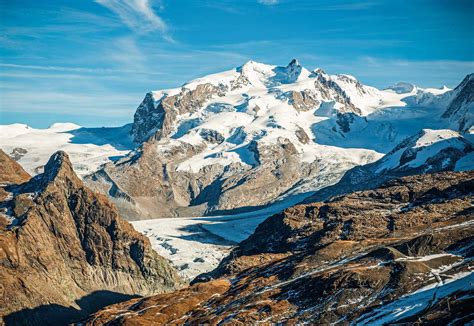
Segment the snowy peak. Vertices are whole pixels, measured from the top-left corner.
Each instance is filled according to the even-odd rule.
[[[178,134],[183,135],[212,118],[223,117],[224,112],[236,112],[242,122],[258,119],[275,119],[275,113],[282,114],[285,110],[310,111],[316,111],[326,102],[334,113],[353,113],[360,116],[361,112],[351,100],[343,88],[347,86],[342,81],[345,77],[340,78],[341,87],[332,77],[321,71],[310,72],[301,65],[298,60],[294,59],[286,66],[273,66],[253,61],[249,61],[236,69],[205,76],[187,83],[181,88],[151,92],[147,94],[135,113],[132,134],[135,142],[141,143],[151,138],[160,139]],[[370,92],[354,79],[350,79],[351,87],[359,88],[353,91],[361,96]],[[287,116],[291,116],[295,112],[288,112]],[[287,121],[278,125],[288,125]],[[235,129],[242,126],[236,124]]]
[[[294,82],[297,80],[301,73],[303,69],[303,68],[298,61],[299,60],[294,59],[286,66],[285,71],[285,72],[287,76],[287,82],[289,83]]]

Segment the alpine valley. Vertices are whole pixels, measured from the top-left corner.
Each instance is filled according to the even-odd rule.
[[[0,315],[6,324],[33,324],[41,319],[52,324],[77,322],[88,325],[212,324],[297,323],[326,324],[442,323],[463,324],[473,320],[474,148],[474,74],[469,74],[454,88],[423,88],[404,82],[382,89],[366,86],[351,75],[329,75],[321,69],[307,70],[295,59],[285,66],[276,66],[250,61],[234,69],[198,78],[177,88],[147,92],[128,125],[112,128],[88,128],[68,123],[57,123],[46,129],[35,129],[23,124],[0,125],[0,258],[1,300]]]

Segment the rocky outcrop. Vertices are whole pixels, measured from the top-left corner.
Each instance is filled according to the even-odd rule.
[[[143,101],[137,109],[135,113],[131,133],[135,142],[140,143],[147,141],[151,136],[158,140],[169,135],[172,130],[173,130],[177,115],[194,112],[202,106],[204,102],[213,96],[220,93],[220,89],[211,84],[207,83],[198,85],[192,90],[183,87],[179,94],[171,96],[164,96],[156,101],[152,93],[147,93]]]
[[[1,188],[7,195],[0,199],[4,210],[0,217],[1,222],[0,249],[0,276],[1,280],[0,315],[7,324],[60,324],[72,321],[102,306],[125,299],[133,295],[149,295],[173,290],[180,286],[179,278],[167,261],[152,250],[148,239],[133,229],[129,223],[121,219],[116,209],[104,195],[97,194],[85,187],[73,171],[67,155],[63,152],[56,152],[45,165],[45,172],[20,185],[8,185]],[[5,174],[8,165],[2,163],[0,170]]]
[[[153,141],[145,142],[139,150],[117,164],[108,164],[100,172],[85,178],[88,185],[104,193],[108,193],[114,202],[128,218],[135,219],[155,218],[157,216],[164,216],[213,214],[232,211],[245,207],[249,209],[270,203],[302,179],[309,178],[317,172],[317,163],[301,165],[296,156],[297,150],[291,141],[281,138],[274,145],[252,142],[239,150],[246,156],[246,164],[236,163],[226,166],[217,163],[205,166],[198,171],[189,171],[178,168],[181,164],[202,151],[203,147],[170,140],[167,145],[161,141],[164,151]],[[222,143],[222,134],[200,129],[200,132],[209,144]],[[249,197],[248,192],[254,192],[253,196]],[[147,180],[146,184],[141,180]]]
[[[314,83],[316,91],[321,94],[323,99],[327,101],[334,101],[340,103],[341,107],[337,112],[341,114],[350,113],[361,114],[361,110],[354,105],[351,101],[349,97],[343,89],[325,73],[321,70],[313,72],[316,78]]]
[[[454,319],[461,324],[471,319],[469,307],[473,293],[472,250],[474,172],[446,172],[407,177],[390,182],[377,189],[343,196],[326,203],[314,203],[292,207],[265,220],[248,239],[242,242],[221,264],[214,272],[198,277],[192,286],[174,293],[130,301],[110,306],[85,320],[84,325],[100,325],[109,323],[130,325],[160,323],[191,324],[254,324],[259,322],[296,324],[303,323],[317,324],[344,323],[379,324],[426,322],[437,323]]]

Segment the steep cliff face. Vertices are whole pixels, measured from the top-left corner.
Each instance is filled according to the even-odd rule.
[[[377,189],[354,193],[333,199],[329,202],[294,206],[265,220],[248,239],[242,242],[221,264],[217,269],[196,279],[194,285],[173,293],[134,300],[110,306],[87,319],[85,325],[100,325],[110,323],[121,325],[144,325],[154,323],[199,324],[254,323],[304,323],[325,324],[342,322],[367,324],[402,323],[406,322],[439,323],[456,320],[461,325],[469,320],[473,294],[472,251],[474,216],[472,206],[474,183],[474,172],[446,172],[401,178],[390,182]]]
[[[163,137],[168,137],[175,127],[175,123],[178,115],[189,114],[198,110],[204,103],[215,95],[220,94],[219,88],[209,83],[197,85],[193,90],[182,88],[178,94],[170,96],[165,95],[161,98],[155,99],[153,92],[147,93],[143,101],[137,109],[135,114],[131,132],[133,138],[136,143],[141,143],[146,141],[152,137],[159,140]]]
[[[56,152],[45,165],[45,172],[20,185],[8,185],[1,188],[4,195],[0,200],[4,211],[0,216],[1,223],[0,250],[0,275],[1,279],[0,314],[8,324],[62,323],[76,319],[101,306],[122,300],[131,295],[147,295],[174,290],[180,285],[179,279],[166,260],[152,250],[148,239],[134,230],[130,224],[119,217],[117,210],[105,197],[89,190],[74,173],[67,155],[63,152]],[[3,164],[0,169],[5,173]]]

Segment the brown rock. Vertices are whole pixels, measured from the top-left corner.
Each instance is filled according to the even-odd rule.
[[[15,184],[22,183],[28,181],[31,177],[21,166],[0,149],[0,184]]]
[[[120,218],[115,207],[108,202],[107,198],[86,188],[75,174],[67,155],[63,152],[56,152],[48,161],[44,173],[19,186],[11,185],[2,188],[13,198],[2,202],[9,215],[3,214],[0,219],[4,220],[0,236],[0,314],[8,324],[36,324],[44,321],[57,324],[75,320],[100,307],[137,295],[149,295],[173,290],[180,286],[178,276],[166,260],[152,250],[148,239],[133,229],[129,223]]]

